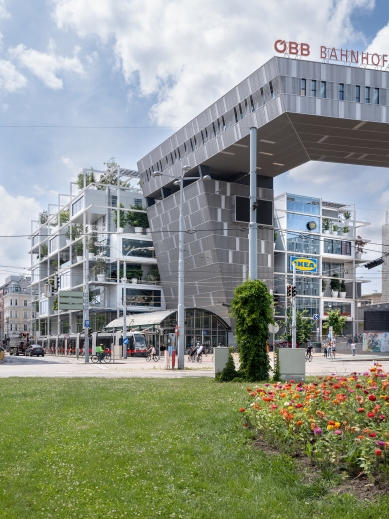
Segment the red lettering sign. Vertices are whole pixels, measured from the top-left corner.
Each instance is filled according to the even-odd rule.
[[[283,54],[285,53],[293,55],[310,56],[310,48],[309,44],[305,43],[289,42],[279,39],[274,44],[274,48],[276,52]]]

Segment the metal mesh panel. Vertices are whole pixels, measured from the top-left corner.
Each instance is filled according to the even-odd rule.
[[[224,97],[225,103],[227,110],[231,110],[230,109],[238,104],[238,92],[236,88],[234,88],[226,94],[225,95]]]

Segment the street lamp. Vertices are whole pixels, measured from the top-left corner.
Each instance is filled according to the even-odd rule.
[[[202,177],[185,177],[185,173],[192,168],[188,165],[184,165],[182,169],[181,175],[177,177],[173,177],[169,175],[163,175],[175,179],[173,181],[174,185],[180,186],[179,237],[179,249],[178,272],[178,316],[177,320],[178,326],[178,369],[184,369],[185,336],[184,334],[185,318],[185,309],[184,302],[185,288],[184,281],[185,277],[184,262],[184,248],[185,244],[184,229],[183,202],[183,187],[184,180],[198,180]],[[164,174],[160,172],[156,171],[152,173],[152,177],[158,177]],[[204,180],[211,180],[210,175],[205,175],[201,178]]]
[[[125,341],[127,337],[127,331],[126,316],[127,312],[126,305],[126,286],[127,282],[126,275],[126,262],[124,262],[124,269],[122,281],[123,287],[122,285],[123,294],[122,298],[123,312],[123,359],[127,359],[127,345]],[[134,248],[129,251],[125,254],[122,254],[122,251],[116,247],[110,246],[120,252],[123,256],[127,256],[131,253],[138,250],[154,250],[154,247],[142,247]],[[97,246],[101,246],[102,245],[98,242],[94,244]]]

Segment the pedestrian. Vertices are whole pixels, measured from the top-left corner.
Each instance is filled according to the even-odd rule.
[[[328,358],[332,358],[332,343],[330,342],[328,343],[327,352],[327,356]]]
[[[355,356],[356,346],[356,345],[355,341],[352,341],[351,346],[350,344],[351,348],[352,356]]]
[[[327,346],[328,345],[324,344],[324,348],[323,350],[325,359],[327,356]]]
[[[332,352],[333,358],[335,358],[336,348],[336,341],[337,340],[333,339],[332,346]]]

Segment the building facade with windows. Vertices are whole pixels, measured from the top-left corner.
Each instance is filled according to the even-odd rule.
[[[69,194],[59,194],[57,203],[50,204],[47,211],[40,214],[37,220],[32,221],[31,239],[31,289],[37,314],[33,322],[33,334],[42,336],[81,332],[83,328],[83,310],[58,310],[58,291],[83,291],[87,282],[89,289],[89,312],[92,331],[101,330],[106,324],[122,315],[124,287],[123,278],[127,279],[125,290],[127,314],[165,309],[165,300],[159,280],[159,275],[150,232],[145,219],[145,202],[141,190],[131,185],[131,179],[137,178],[137,171],[117,169],[110,174],[117,184],[90,182],[89,172],[84,171],[84,188],[80,189],[78,183],[71,183]],[[86,273],[86,257],[88,253],[89,273]]]
[[[274,293],[276,301],[277,321],[282,329],[291,302],[287,296],[287,285],[292,285],[293,261],[297,264],[296,275],[297,309],[301,311],[306,310],[306,317],[320,316],[317,321],[318,335],[326,334],[322,327],[330,310],[339,309],[342,315],[348,318],[344,333],[355,335],[361,331],[357,310],[361,294],[361,285],[364,280],[358,277],[358,265],[363,262],[356,248],[355,243],[363,228],[369,224],[358,220],[355,207],[327,201],[317,198],[287,193],[275,197],[274,232]]]
[[[185,306],[200,307],[214,311],[230,324],[228,309],[235,287],[248,277],[248,235],[250,151],[250,128],[255,129],[256,143],[258,250],[258,278],[265,280],[269,289],[275,290],[275,259],[283,264],[283,275],[287,275],[288,243],[283,243],[284,250],[279,250],[280,260],[273,253],[273,222],[268,223],[273,214],[273,178],[310,161],[389,167],[388,143],[389,139],[389,88],[386,71],[282,57],[275,56],[138,161],[142,189],[147,201],[150,224],[168,308],[173,308],[177,299],[179,189],[174,182],[185,166],[186,175],[198,179],[184,181],[183,195],[186,235],[185,257],[186,281]],[[305,238],[301,244],[297,236],[288,242],[297,256],[303,251],[320,258],[318,274],[310,281],[316,287],[305,287],[305,304],[325,316],[325,300],[340,306],[351,322],[355,314],[348,302],[357,298],[359,283],[349,278],[351,270],[358,262],[355,256],[355,227],[351,238],[336,235],[326,236],[321,227],[326,211],[336,220],[340,207],[325,207],[320,200],[318,214],[292,213],[287,224],[285,213],[284,231],[289,224],[294,232],[301,229],[307,216],[316,223],[316,231],[322,239]],[[315,279],[330,278],[336,272],[345,280],[347,297],[334,301],[328,299],[328,286],[322,299],[320,285]],[[206,174],[211,180],[202,180]]]
[[[1,340],[5,343],[9,337],[8,344],[16,345],[22,333],[31,333],[31,321],[34,311],[31,304],[30,285],[31,281],[30,277],[11,275],[6,278],[4,285],[0,287],[1,301],[0,305],[1,307],[0,321],[1,331]]]

